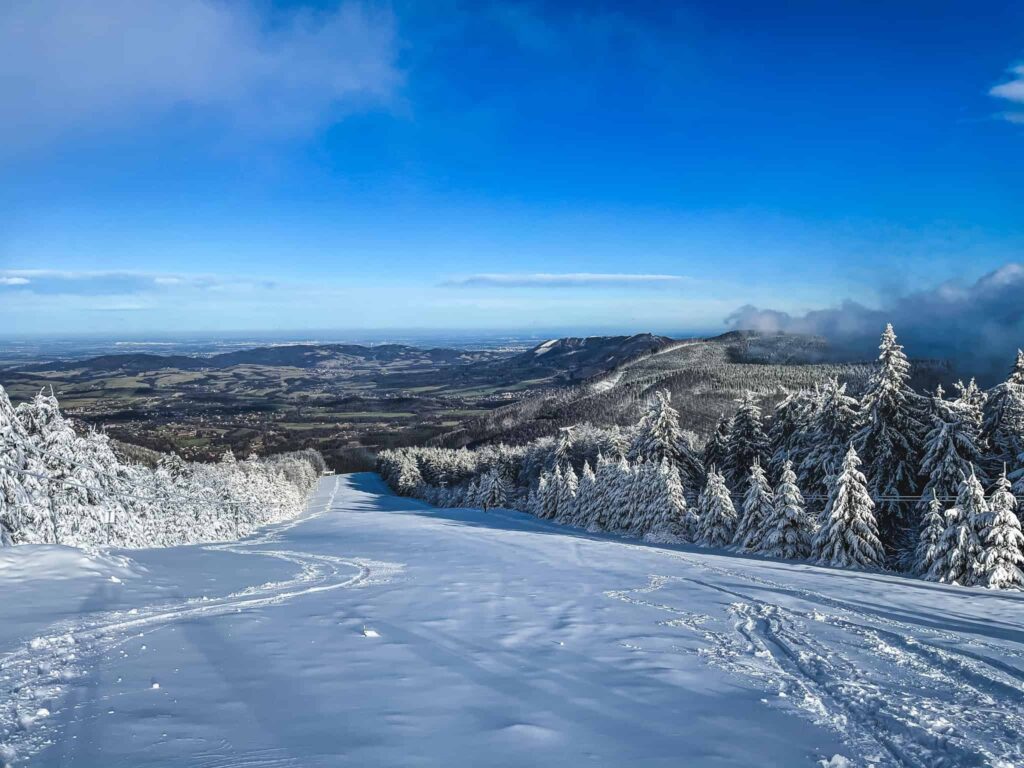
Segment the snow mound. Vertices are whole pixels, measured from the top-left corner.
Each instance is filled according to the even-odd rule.
[[[129,558],[108,553],[90,553],[76,548],[57,545],[26,545],[0,549],[0,590],[14,585],[23,586],[33,581],[57,581],[78,580],[90,577],[97,577],[118,584],[124,579],[140,575],[141,568]]]

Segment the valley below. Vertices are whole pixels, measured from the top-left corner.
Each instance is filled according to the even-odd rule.
[[[420,347],[403,344],[285,344],[200,354],[156,354],[150,350],[73,358],[18,360],[0,368],[0,382],[16,404],[52,388],[68,415],[83,425],[99,427],[124,444],[165,452],[173,451],[190,460],[213,460],[229,449],[242,456],[252,452],[263,455],[305,448],[319,449],[333,469],[344,471],[372,469],[374,455],[381,449],[429,443],[454,447],[500,441],[519,443],[585,421],[602,425],[633,424],[655,388],[670,389],[687,428],[706,437],[721,414],[733,411],[735,398],[750,389],[770,401],[787,388],[812,387],[832,374],[842,377],[855,391],[870,371],[870,364],[845,357],[819,338],[779,334],[732,333],[709,339],[675,339],[649,334],[552,339],[536,344],[510,342],[470,348]],[[915,385],[931,385],[950,374],[942,363],[915,363]]]

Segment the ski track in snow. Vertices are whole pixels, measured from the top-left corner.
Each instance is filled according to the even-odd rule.
[[[964,642],[963,636],[867,613],[848,603],[808,589],[786,585],[673,552],[665,553],[693,568],[770,589],[782,589],[800,599],[826,606],[838,613],[786,608],[735,589],[693,577],[652,575],[647,585],[638,588],[605,592],[609,597],[674,615],[660,625],[683,628],[697,635],[705,643],[696,652],[709,664],[757,682],[767,693],[775,693],[775,702],[836,731],[863,765],[950,768],[957,766],[988,766],[1010,768],[1024,764],[1024,671],[982,654],[943,644]],[[657,601],[651,596],[673,582],[685,582],[736,599],[728,607],[728,616],[716,618]],[[1020,651],[974,639],[967,643],[1003,656],[1022,657]],[[694,652],[676,645],[675,651]]]
[[[304,514],[252,538],[237,542],[202,545],[209,550],[276,558],[296,565],[299,571],[290,579],[248,587],[221,597],[202,597],[133,609],[106,612],[55,624],[48,634],[34,638],[19,649],[0,657],[0,766],[16,759],[21,763],[57,739],[59,732],[49,724],[60,706],[65,684],[79,677],[93,662],[126,642],[179,621],[220,616],[279,604],[314,593],[386,583],[404,568],[399,564],[357,558],[260,548],[279,541],[283,532],[331,508],[339,486],[336,479],[331,492],[321,506],[319,498],[311,499]]]

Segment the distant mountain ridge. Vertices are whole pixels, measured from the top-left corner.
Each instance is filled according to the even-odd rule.
[[[307,368],[343,365],[354,360],[386,362],[393,362],[405,359],[429,360],[434,363],[451,364],[462,362],[468,363],[480,358],[487,359],[496,353],[482,353],[446,348],[424,349],[402,344],[385,344],[374,346],[339,344],[294,344],[262,347],[216,354],[211,356],[167,355],[143,353],[110,354],[85,359],[39,363],[17,367],[18,371],[67,371],[81,369],[93,371],[121,371],[127,373],[137,373],[172,368],[186,370],[223,369],[238,365],[256,365]]]
[[[648,333],[641,333],[628,336],[563,337],[548,340],[527,351],[497,363],[501,367],[536,376],[548,376],[566,370],[566,381],[580,381],[605,372],[649,354],[655,353],[675,343],[673,339]]]
[[[295,344],[260,347],[205,356],[144,353],[109,354],[83,359],[45,362],[17,367],[13,370],[26,372],[86,370],[92,372],[115,372],[134,374],[173,368],[188,371],[224,369],[240,365],[255,365],[306,369],[343,367],[358,362],[394,363],[419,362],[445,366],[480,364],[493,368],[540,377],[564,374],[567,381],[581,380],[671,344],[673,339],[646,333],[629,336],[564,337],[546,341],[525,352],[471,351],[446,347],[423,348],[402,344],[385,344],[370,346],[351,344]]]

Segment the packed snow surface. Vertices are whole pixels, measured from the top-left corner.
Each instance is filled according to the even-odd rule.
[[[684,547],[669,548],[590,535],[513,512],[439,509],[391,494],[375,475],[325,477],[304,516],[235,543],[88,555],[64,548],[28,546],[0,552],[0,764],[54,766],[673,766],[1015,766],[1024,764],[1024,596],[744,557]]]

